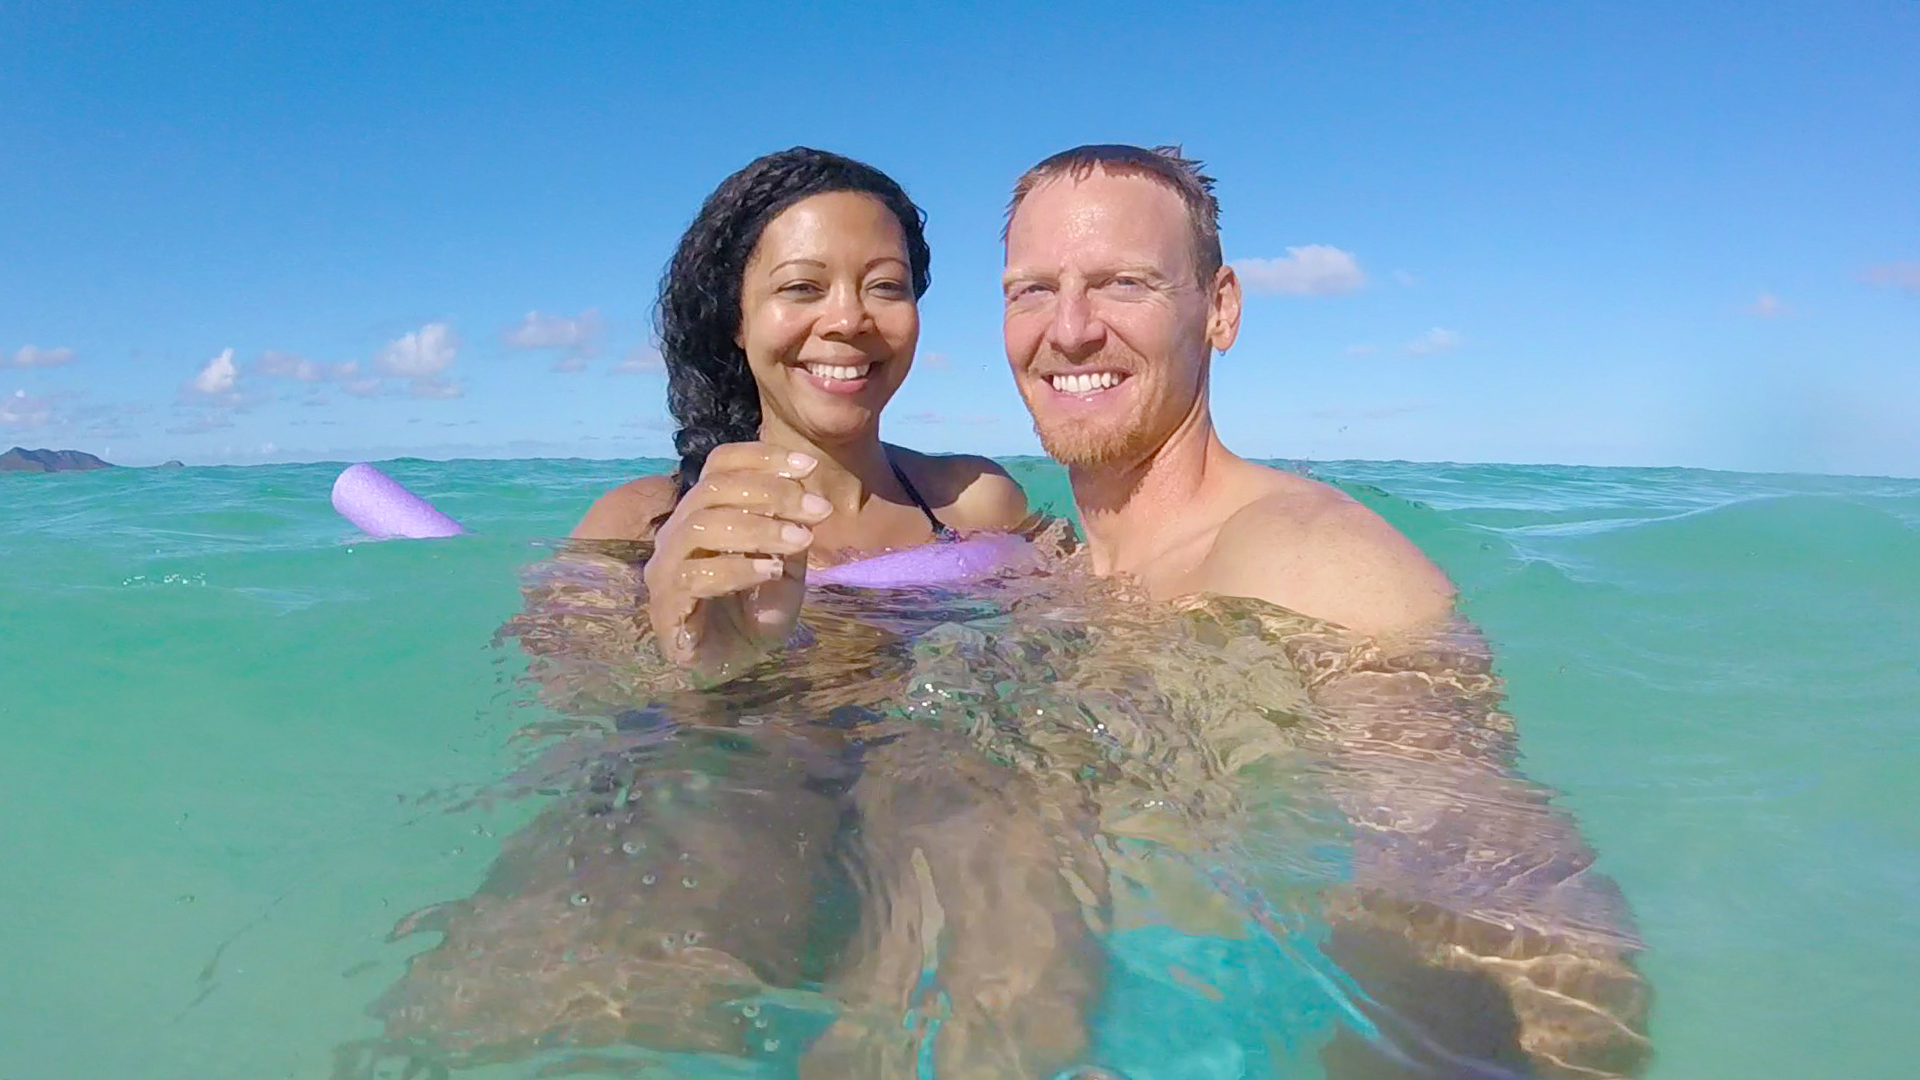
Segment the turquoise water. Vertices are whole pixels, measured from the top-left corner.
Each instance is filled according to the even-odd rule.
[[[0,1077],[328,1077],[335,1047],[375,1032],[365,1012],[414,948],[385,940],[406,913],[469,892],[531,807],[510,799],[449,813],[445,793],[471,793],[526,763],[521,727],[543,717],[519,684],[524,661],[493,634],[522,604],[520,575],[605,487],[659,462],[395,462],[390,471],[474,530],[444,544],[362,543],[326,504],[337,464],[0,476],[0,802],[7,819],[0,887]],[[1920,496],[1920,482],[1651,470],[1332,463],[1312,467],[1379,509],[1437,558],[1461,586],[1467,612],[1493,639],[1530,776],[1557,789],[1635,909],[1654,993],[1655,1077],[1906,1076],[1915,1070],[1920,948]],[[1039,498],[1064,505],[1064,480],[1043,463],[1021,462],[1016,468]]]

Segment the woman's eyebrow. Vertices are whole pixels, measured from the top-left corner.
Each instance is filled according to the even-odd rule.
[[[797,257],[788,259],[770,268],[768,273],[774,273],[788,266],[797,264],[825,270],[826,264],[820,260],[804,257]]]

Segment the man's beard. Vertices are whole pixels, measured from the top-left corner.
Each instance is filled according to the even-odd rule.
[[[1044,428],[1036,418],[1033,428],[1046,453],[1057,462],[1070,468],[1096,468],[1113,464],[1136,456],[1145,437],[1144,429],[1138,425],[1123,425],[1104,430],[1088,430],[1082,426],[1069,423],[1056,424],[1052,430]]]

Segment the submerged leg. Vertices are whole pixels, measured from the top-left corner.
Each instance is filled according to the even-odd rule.
[[[1033,780],[989,761],[969,742],[924,729],[905,735],[868,756],[854,794],[859,823],[847,857],[860,907],[860,926],[835,984],[848,1011],[810,1050],[800,1069],[805,1078],[890,1078],[911,1075],[923,1043],[930,1041],[937,1074],[945,1080],[1051,1076],[1081,1057],[1088,1043],[1088,1018],[1102,986],[1103,955],[1090,922],[1099,921],[1104,880],[1085,813],[1049,800]]]
[[[790,986],[801,977],[816,894],[844,808],[835,777],[823,776],[818,754],[801,741],[771,733],[743,745],[715,746],[709,738],[687,738],[623,765],[611,790],[566,797],[508,840],[483,887],[473,897],[446,905],[418,928],[445,931],[441,943],[412,959],[406,974],[377,1007],[389,1038],[432,1047],[454,1062],[500,1060],[559,1043],[587,1046],[626,1042],[660,1050],[738,1053],[747,1048],[750,1028],[733,1002],[765,985]]]

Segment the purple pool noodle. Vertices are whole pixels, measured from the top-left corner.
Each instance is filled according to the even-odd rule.
[[[463,531],[461,526],[372,465],[360,463],[350,466],[340,474],[333,487],[331,501],[336,510],[368,535],[377,539],[402,538],[439,538],[460,535]]]
[[[1032,557],[1031,544],[1022,538],[1003,534],[989,534],[949,543],[935,543],[807,572],[809,582],[870,588],[892,588],[951,584],[976,579]]]

